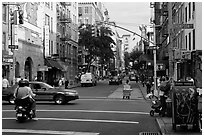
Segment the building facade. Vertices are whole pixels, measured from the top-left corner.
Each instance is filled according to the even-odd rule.
[[[3,31],[3,36],[7,37],[8,38],[4,38],[5,49],[3,49],[5,54],[12,56],[12,59],[9,66],[8,65],[9,71],[6,75],[10,82],[13,83],[15,82],[15,78],[20,77],[25,78],[29,80],[33,80],[36,75],[37,77],[38,66],[43,65],[44,60],[43,59],[43,48],[41,38],[40,39],[41,33],[41,28],[40,28],[38,23],[37,22],[37,3],[25,3],[21,4],[17,3],[3,3],[2,5],[5,10],[5,7],[8,12],[5,11],[4,17],[5,15],[7,19],[2,22],[6,21],[7,29],[9,31]],[[11,25],[11,21],[9,12],[15,12],[18,14],[15,16],[16,22],[16,23]],[[19,24],[18,19],[19,11],[23,11],[24,15],[23,24]],[[15,49],[16,50],[12,49],[12,53],[10,48],[6,48],[10,45],[16,45]],[[5,59],[4,55],[3,57],[3,61]],[[6,71],[3,68],[2,71]]]
[[[153,4],[155,17],[154,23],[159,26],[156,30],[156,43],[159,44],[160,49],[159,50],[159,57],[164,59],[168,59],[169,63],[169,76],[174,78],[176,80],[181,80],[187,77],[191,77],[197,82],[195,82],[198,87],[201,87],[202,79],[202,58],[201,60],[202,54],[202,14],[202,3],[200,2],[157,2]]]
[[[8,78],[10,82],[14,81],[18,77],[26,78],[29,80],[33,80],[36,78],[41,81],[44,81],[50,84],[53,84],[54,80],[63,77],[73,82],[78,69],[77,53],[78,47],[78,4],[75,2],[72,3],[68,2],[58,2],[60,3],[52,2],[27,2],[23,3],[17,2],[7,2],[2,4],[2,11],[3,18],[2,23],[3,33],[2,31],[3,38],[2,45],[3,43],[2,54],[3,52],[2,61],[2,74]],[[15,19],[16,23],[11,24],[11,13],[16,12]],[[19,18],[20,11],[23,11],[23,23],[20,23]],[[15,50],[9,49],[15,47]],[[12,47],[8,45],[13,45]]]
[[[78,13],[79,11],[78,17],[79,27],[82,24],[88,24],[96,26],[97,21],[102,22],[100,21],[104,21],[104,7],[103,3],[99,2],[79,2],[78,5]],[[88,53],[86,51],[85,46],[80,46],[78,49],[78,55],[79,71],[82,72],[83,70],[83,66],[87,64],[86,59],[86,55],[88,55]],[[92,73],[100,75],[99,74],[99,67],[97,62],[94,62],[91,67],[90,70]]]

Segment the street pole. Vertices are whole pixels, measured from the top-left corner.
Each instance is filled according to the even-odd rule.
[[[156,57],[156,52],[157,48],[156,41],[156,35],[155,28],[155,24],[153,24],[153,39],[155,44],[154,47],[153,51],[154,59],[154,93],[156,93],[157,87],[157,76],[156,72],[157,70]]]
[[[157,87],[157,76],[156,72],[157,68],[156,63],[156,47],[153,51],[154,57],[154,93],[156,93]]]
[[[13,53],[13,85],[15,85],[15,48],[11,48],[11,53],[12,51]],[[10,31],[11,35],[10,33],[11,38],[10,36],[11,43],[11,47],[12,47],[13,43],[12,45],[13,38],[12,40],[13,35],[12,32],[13,32],[12,27],[12,23],[10,23],[10,28],[11,26]]]

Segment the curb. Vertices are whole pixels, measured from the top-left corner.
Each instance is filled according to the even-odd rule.
[[[156,121],[160,130],[161,135],[165,135],[166,134],[165,125],[162,119],[160,118],[156,118]]]
[[[143,90],[140,86],[140,83],[137,84],[142,94],[144,99],[147,100],[143,92]]]

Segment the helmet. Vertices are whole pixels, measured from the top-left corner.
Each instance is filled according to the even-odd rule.
[[[18,84],[19,86],[20,87],[29,86],[29,82],[30,81],[21,79]]]

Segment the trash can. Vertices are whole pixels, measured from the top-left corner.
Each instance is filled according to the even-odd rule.
[[[179,126],[183,126],[187,127],[187,130],[190,127],[195,127],[197,122],[198,112],[198,102],[196,89],[192,82],[175,82],[174,86],[172,90],[172,122],[173,130],[176,130],[176,127]]]

